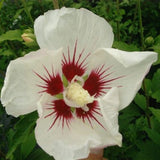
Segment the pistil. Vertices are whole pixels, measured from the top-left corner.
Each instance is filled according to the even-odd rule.
[[[75,82],[70,84],[69,85],[66,89],[66,98],[77,106],[77,108],[81,107],[85,107],[88,103],[92,103],[94,100],[95,99],[91,96],[90,95],[87,90],[83,89],[83,88],[79,83]]]

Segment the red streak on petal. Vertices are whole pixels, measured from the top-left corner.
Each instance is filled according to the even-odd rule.
[[[51,116],[54,118],[54,119],[50,127],[48,128],[51,129],[54,125],[57,121],[58,121],[62,123],[62,128],[63,128],[65,124],[69,127],[70,122],[73,117],[71,110],[69,106],[65,104],[64,100],[54,100],[52,103],[52,108],[46,108],[47,110],[49,109],[54,110],[43,118],[47,118]]]
[[[70,56],[70,50],[68,46],[68,56],[67,58],[63,52],[62,68],[63,73],[69,82],[70,81],[74,78],[75,75],[80,76],[82,76],[84,73],[86,69],[86,65],[85,62],[86,58],[91,54],[89,54],[85,57],[82,59],[82,55],[84,51],[84,48],[82,51],[79,55],[80,56],[76,59],[77,46],[77,42],[76,40],[74,50],[73,57]]]
[[[94,103],[87,104],[87,106],[89,109],[89,111],[85,111],[81,108],[76,108],[76,113],[77,117],[82,119],[85,124],[85,122],[87,119],[90,124],[93,129],[93,127],[92,120],[93,122],[93,120],[97,122],[101,127],[105,129],[103,125],[100,123],[96,117],[97,116],[102,116],[102,114],[98,111],[100,110],[98,106],[98,102],[96,101],[92,102]]]
[[[112,67],[109,67],[105,69],[104,70],[104,65],[102,65],[102,66],[93,70],[92,71],[89,76],[87,80],[85,82],[83,88],[87,90],[92,97],[94,95],[96,97],[101,96],[107,92],[105,91],[112,88],[112,87],[107,85],[111,85],[108,83],[111,82],[123,77],[125,76],[121,76],[109,79],[108,77],[114,72],[111,72],[107,74],[106,75],[107,71]]]
[[[34,73],[42,80],[44,81],[42,82],[45,82],[40,85],[36,85],[39,87],[43,88],[43,90],[39,93],[43,92],[46,92],[51,95],[55,95],[60,93],[63,92],[63,84],[61,78],[59,74],[54,75],[53,71],[53,67],[52,69],[52,73],[49,73],[49,72],[45,66],[43,66],[47,74],[48,75],[43,75],[43,76],[35,72]]]

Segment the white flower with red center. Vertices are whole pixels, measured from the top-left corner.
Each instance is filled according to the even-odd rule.
[[[63,8],[59,10],[49,11],[35,20],[35,32],[38,43],[41,49],[35,52],[32,52],[25,56],[10,62],[7,71],[4,86],[3,86],[1,99],[3,104],[6,108],[7,113],[16,117],[33,111],[38,110],[39,116],[35,130],[36,139],[38,144],[49,154],[53,156],[57,160],[72,160],[82,159],[87,157],[89,153],[96,149],[103,148],[112,145],[117,145],[121,146],[122,137],[119,132],[118,121],[118,111],[124,108],[132,101],[151,65],[157,58],[157,54],[153,52],[127,52],[111,48],[113,41],[113,34],[112,29],[108,23],[102,18],[85,9]]]

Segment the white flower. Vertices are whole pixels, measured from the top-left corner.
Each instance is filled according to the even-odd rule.
[[[126,52],[111,48],[113,41],[113,34],[112,29],[108,23],[102,18],[85,9],[63,8],[59,10],[49,11],[35,20],[35,32],[38,43],[41,49],[35,52],[32,52],[25,56],[10,62],[7,71],[4,85],[2,91],[2,102],[6,109],[7,113],[17,117],[17,116],[29,113],[38,109],[40,117],[37,121],[37,125],[35,129],[35,133],[37,142],[47,153],[53,156],[57,160],[72,160],[86,158],[93,148],[103,148],[112,145],[117,145],[121,146],[122,141],[122,137],[119,132],[118,121],[118,111],[127,106],[133,99],[136,93],[140,88],[144,77],[147,73],[151,65],[157,58],[157,54],[153,52]]]

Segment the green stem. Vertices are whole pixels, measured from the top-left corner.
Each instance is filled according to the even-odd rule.
[[[150,105],[149,98],[148,94],[146,90],[145,81],[143,81],[143,85],[142,83],[143,87],[143,89],[145,94],[146,102],[146,107],[147,109],[145,114],[146,114],[147,121],[149,129],[150,128],[152,128],[151,125],[150,115],[148,113],[149,107]]]
[[[141,8],[141,4],[140,0],[137,0],[138,15],[139,21],[140,32],[141,44],[141,49],[144,50],[145,49],[144,42],[144,37],[143,30],[142,19]],[[146,107],[147,109],[145,115],[146,113],[146,116],[149,128],[151,128],[151,124],[150,115],[148,114],[149,106],[150,106],[149,97],[146,90],[145,82],[143,80],[143,87],[145,95],[146,101]]]
[[[117,21],[117,39],[119,42],[120,38],[120,23],[121,22]],[[119,0],[116,1],[117,11],[117,15],[119,15]]]
[[[34,24],[34,22],[30,13],[27,7],[26,2],[25,0],[21,0],[26,13],[30,20],[31,20],[32,24]]]
[[[138,5],[136,2],[135,6],[136,4],[134,11],[133,23],[135,23],[137,15]]]
[[[140,32],[141,44],[141,48],[143,51],[145,47],[144,46],[144,39],[143,30],[142,19],[141,8],[141,4],[140,0],[137,0],[138,14],[139,22]]]
[[[53,0],[54,9],[59,9],[59,5],[58,0]]]
[[[42,4],[42,0],[38,0],[39,2],[42,13],[44,12],[44,8]]]

